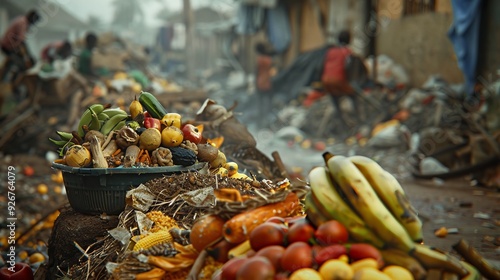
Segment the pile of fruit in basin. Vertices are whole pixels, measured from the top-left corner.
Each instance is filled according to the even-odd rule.
[[[70,132],[56,131],[60,139],[49,139],[59,147],[58,152],[61,157],[54,162],[74,167],[91,168],[104,168],[157,167],[178,165],[183,166],[190,166],[198,162],[207,162],[212,169],[222,173],[231,173],[231,175],[246,178],[243,174],[237,172],[237,165],[229,163],[230,171],[225,168],[227,162],[225,155],[218,148],[224,139],[206,139],[202,136],[203,125],[196,126],[188,122],[184,123],[181,115],[177,113],[168,113],[164,107],[158,101],[155,96],[147,92],[143,92],[130,103],[128,112],[119,108],[112,108],[108,105],[100,104],[93,104],[86,109],[80,118],[77,130]]]

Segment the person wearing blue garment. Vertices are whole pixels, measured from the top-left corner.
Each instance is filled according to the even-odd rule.
[[[453,45],[457,58],[459,66],[465,77],[465,100],[466,104],[473,107],[478,103],[479,99],[478,94],[475,90],[476,80],[476,70],[478,59],[479,37],[480,30],[481,8],[482,0],[451,0],[454,19],[448,35]]]

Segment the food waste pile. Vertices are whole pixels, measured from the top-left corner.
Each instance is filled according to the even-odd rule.
[[[309,171],[304,181],[291,181],[286,175],[264,178],[242,168],[222,151],[227,140],[222,137],[205,138],[203,131],[208,127],[166,110],[153,94],[142,92],[136,100],[131,101],[128,110],[111,108],[105,104],[93,104],[81,115],[77,131],[58,131],[58,139],[52,139],[59,156],[53,163],[65,172],[95,171],[126,172],[139,176],[133,171],[151,168],[164,168],[164,174],[121,190],[125,194],[124,207],[117,215],[117,225],[107,230],[103,236],[95,236],[95,243],[80,249],[83,257],[63,270],[58,264],[51,264],[61,270],[52,270],[46,263],[35,271],[35,277],[41,279],[48,274],[53,278],[86,279],[337,279],[488,279],[499,279],[499,273],[463,240],[454,247],[454,254],[423,244],[422,222],[397,179],[370,157],[338,155],[325,152],[320,160],[325,163]],[[99,213],[92,216],[98,219],[107,219],[107,212],[90,204],[84,211]],[[64,183],[68,185],[67,174],[62,172]],[[17,263],[30,263],[25,257]],[[51,235],[58,234],[56,225]]]

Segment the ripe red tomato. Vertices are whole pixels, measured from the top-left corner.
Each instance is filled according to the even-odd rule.
[[[343,244],[347,242],[349,238],[349,234],[345,226],[341,223],[335,220],[330,220],[318,226],[316,230],[314,235],[319,244],[322,245]]]
[[[292,226],[290,226],[288,231],[286,235],[286,238],[287,244],[291,244],[297,242],[303,242],[310,243],[314,242],[315,228],[304,219],[304,220],[299,221],[295,222]]]
[[[0,268],[0,279],[23,280],[33,280],[34,278],[33,272],[31,268],[28,264],[24,263],[15,263],[13,268],[13,272],[11,267],[3,266],[5,267]]]
[[[269,280],[273,280],[276,272],[273,266],[270,261],[266,258],[262,256],[255,256],[250,258],[242,264],[242,265],[238,270],[236,277],[237,280],[253,280],[258,279]]]
[[[224,264],[221,268],[220,278],[222,279],[229,280],[234,280],[236,279],[236,275],[239,269],[248,259],[247,257],[239,256],[241,257],[236,257],[229,260],[225,263]]]
[[[312,267],[313,263],[312,248],[308,243],[302,242],[295,242],[290,245],[286,248],[284,253],[281,259],[281,265],[282,269],[291,272],[303,268],[308,268]]]
[[[277,271],[281,270],[281,266],[280,262],[285,250],[284,246],[274,245],[272,246],[268,246],[263,248],[257,252],[256,252],[255,256],[261,256],[265,257],[270,260],[270,261],[275,269]]]
[[[285,230],[283,226],[275,223],[270,223],[266,222],[259,225],[251,231],[249,235],[249,239],[251,247],[254,251],[258,251],[263,248],[268,246],[275,245],[284,245]]]
[[[221,279],[230,280],[235,280],[236,278],[236,274],[240,268],[248,259],[247,257],[236,257],[231,259],[222,265],[221,270],[220,277]]]
[[[375,259],[379,263],[379,267],[382,267],[384,263],[383,264],[383,259],[382,255],[378,249],[370,244],[364,243],[354,243],[349,246],[348,251],[348,255],[349,257],[353,262],[359,260],[367,258],[371,258]]]

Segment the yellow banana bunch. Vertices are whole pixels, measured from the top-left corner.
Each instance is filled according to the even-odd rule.
[[[384,242],[379,238],[369,229],[365,223],[351,208],[342,198],[335,188],[329,174],[328,170],[324,167],[314,167],[309,173],[309,181],[311,188],[311,200],[313,205],[308,205],[306,200],[306,209],[316,207],[321,214],[329,220],[335,219],[345,225],[351,237],[359,242],[368,242],[378,247],[384,247]]]
[[[371,186],[382,201],[394,216],[403,226],[411,237],[413,241],[419,243],[423,241],[422,223],[418,216],[417,212],[411,204],[403,189],[394,176],[385,170],[376,162],[368,157],[356,155],[356,156],[347,157],[360,171],[368,181]]]
[[[304,201],[305,199],[305,212],[307,216],[307,218],[311,223],[317,227],[322,224],[328,221],[329,219],[322,215],[318,208],[316,206],[320,204],[315,203],[312,197],[312,193],[308,192],[305,196]]]
[[[422,223],[401,186],[394,176],[386,171],[377,163],[369,158],[361,156],[337,156],[327,152],[323,155],[326,166],[314,167],[307,176],[311,190],[305,197],[305,210],[310,221],[317,226],[325,221],[334,219],[345,225],[354,241],[370,243],[380,249],[385,261],[389,263],[407,268],[413,275],[415,279],[424,279],[430,270],[437,269],[447,274],[474,280],[477,275],[477,271],[449,254],[433,249],[426,245],[418,244],[423,240]]]
[[[405,229],[386,207],[365,177],[353,163],[347,157],[340,156],[334,156],[327,160],[327,166],[332,177],[339,185],[351,205],[357,211],[368,227],[372,231],[388,245],[402,250],[406,252],[414,250],[415,244]]]

